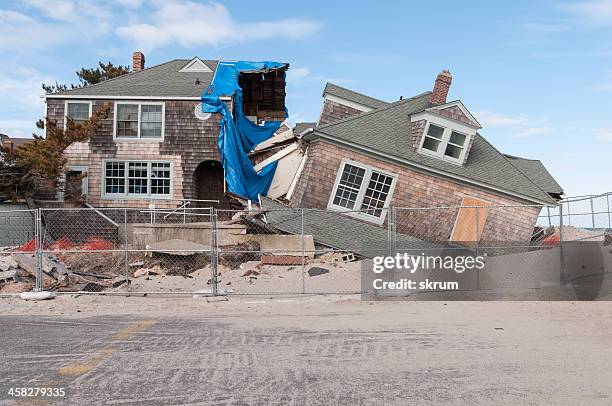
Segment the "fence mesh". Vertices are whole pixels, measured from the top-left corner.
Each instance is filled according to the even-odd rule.
[[[388,256],[479,255],[486,257],[486,269],[460,275],[461,289],[467,291],[545,289],[568,282],[563,243],[574,241],[604,241],[609,237],[609,195],[567,201],[557,208],[531,205],[501,206],[483,204],[446,207],[407,208],[382,208],[374,210],[350,211],[292,208],[277,205],[251,210],[226,210],[183,206],[178,208],[74,208],[0,211],[0,284],[1,292],[11,292],[19,281],[22,290],[35,288],[63,292],[191,293],[205,295],[255,295],[361,293],[369,289],[364,283],[364,275],[371,271],[376,258]],[[422,278],[444,279],[437,269],[421,273]]]
[[[37,261],[36,253],[37,249],[36,238],[36,210],[22,210],[18,209],[0,211],[0,293],[17,293],[24,290],[30,290],[37,287]]]

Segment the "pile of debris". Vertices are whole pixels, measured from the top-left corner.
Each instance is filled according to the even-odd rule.
[[[55,250],[53,254],[46,253],[42,254],[42,273],[43,289],[48,291],[69,292],[85,291],[96,292],[119,287],[129,282],[131,278],[146,277],[152,275],[187,275],[210,264],[210,252],[205,250],[198,244],[182,241],[167,241],[142,252],[129,252],[127,256],[125,252],[108,249],[106,245],[102,244],[103,250],[96,250],[90,243],[86,252],[75,252],[73,246],[59,247],[58,242],[53,244]],[[16,249],[6,249],[0,253],[0,293],[19,293],[32,290],[36,284],[36,276],[38,259],[34,252],[22,252],[23,246]],[[181,251],[174,250],[174,246],[181,246]]]

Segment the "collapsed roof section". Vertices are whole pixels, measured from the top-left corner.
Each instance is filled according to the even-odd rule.
[[[293,209],[266,197],[260,197],[260,207],[265,210],[265,216],[266,222],[278,230],[291,234],[297,234],[312,235],[316,243],[336,249],[353,252],[368,258],[388,254],[388,230],[379,226],[349,217],[341,213],[327,210],[311,210]],[[398,233],[396,238],[403,248],[413,247],[423,248],[423,241],[409,235]],[[364,242],[364,236],[368,236],[366,245]]]

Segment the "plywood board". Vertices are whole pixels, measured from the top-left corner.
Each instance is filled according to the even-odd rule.
[[[482,235],[488,214],[488,203],[479,199],[471,198],[463,198],[461,206],[479,206],[477,207],[461,207],[458,212],[454,228],[451,237],[450,241],[459,243],[464,242],[474,242],[479,241]]]

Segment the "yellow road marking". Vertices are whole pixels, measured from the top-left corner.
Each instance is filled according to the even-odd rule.
[[[66,376],[77,377],[90,371],[97,367],[101,362],[110,357],[113,353],[117,351],[117,348],[112,345],[108,345],[95,351],[92,358],[84,362],[76,362],[60,368],[58,372],[61,376]],[[155,320],[143,320],[129,325],[115,334],[112,338],[113,341],[121,341],[126,340],[138,333],[143,331],[151,325],[155,324]]]
[[[62,376],[68,376],[77,377],[86,373],[92,370],[100,364],[104,360],[114,353],[118,349],[108,346],[96,351],[91,359],[87,361],[83,362],[77,362],[63,367],[58,370],[58,373]]]
[[[95,351],[89,360],[82,362],[75,362],[59,369],[58,374],[63,377],[77,377],[89,372],[95,368],[103,361],[111,356],[117,349],[115,345],[111,344],[103,347]],[[112,342],[124,341],[141,332],[157,322],[154,320],[147,319],[129,325],[112,336]],[[25,406],[42,405],[47,405],[51,399],[38,397],[34,398],[23,398],[17,399],[16,404]],[[42,387],[53,387],[57,385],[62,385],[62,381],[54,380],[35,385]]]
[[[125,340],[129,338],[135,334],[143,331],[151,325],[155,324],[155,320],[142,320],[142,321],[132,324],[117,333],[113,337],[113,339],[118,341]]]

